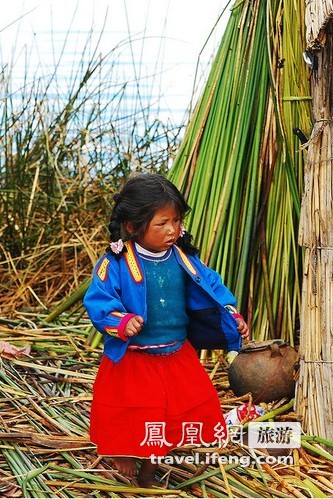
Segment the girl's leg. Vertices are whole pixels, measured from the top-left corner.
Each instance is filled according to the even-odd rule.
[[[117,456],[117,457],[113,457],[113,461],[118,471],[122,474],[129,478],[132,478],[136,476],[137,472],[137,465],[135,457]]]
[[[161,487],[161,484],[156,480],[155,475],[156,469],[157,471],[158,464],[152,463],[150,459],[142,459],[142,462],[140,470],[138,476],[138,484],[142,487],[150,488],[155,486]]]

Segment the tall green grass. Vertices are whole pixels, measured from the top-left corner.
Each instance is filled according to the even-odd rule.
[[[0,281],[0,295],[12,302],[12,307],[28,306],[33,303],[59,299],[77,286],[82,273],[89,275],[97,251],[103,249],[103,241],[107,240],[106,229],[113,194],[125,177],[133,170],[167,172],[180,142],[181,126],[163,122],[150,112],[151,102],[139,94],[144,81],[136,81],[136,93],[129,99],[128,85],[134,83],[120,80],[117,67],[123,44],[132,42],[128,39],[104,56],[99,55],[98,45],[92,49],[88,39],[78,62],[66,81],[60,73],[62,52],[52,67],[45,68],[34,78],[30,77],[28,61],[20,89],[12,79],[13,69],[4,62],[1,67],[0,98],[0,266],[2,277]],[[41,275],[42,269],[48,276]]]

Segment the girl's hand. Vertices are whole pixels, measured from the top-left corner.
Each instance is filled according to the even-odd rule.
[[[127,322],[124,332],[124,334],[128,337],[136,336],[140,331],[141,331],[144,320],[141,316],[137,315],[133,317]]]
[[[248,326],[244,320],[245,319],[240,318],[236,318],[236,320],[238,324],[237,328],[241,336],[244,340],[249,338],[249,330]]]

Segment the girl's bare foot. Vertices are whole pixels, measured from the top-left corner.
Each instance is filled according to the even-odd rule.
[[[148,488],[157,487],[161,488],[162,486],[160,482],[155,478],[155,473],[157,469],[158,465],[152,462],[148,459],[143,459],[137,480],[139,485],[142,487]]]
[[[113,457],[113,461],[118,471],[129,478],[133,478],[137,473],[137,468],[136,459],[133,457],[128,457],[116,456],[118,457]]]

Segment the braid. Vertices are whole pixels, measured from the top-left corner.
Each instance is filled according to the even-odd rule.
[[[117,241],[120,237],[121,239],[121,223],[116,209],[114,209],[111,214],[109,226],[108,227],[110,235],[110,240],[113,241]]]
[[[177,246],[179,246],[184,252],[189,254],[192,255],[198,254],[199,252],[198,248],[192,244],[192,242],[193,236],[188,232],[186,230],[183,236],[178,238],[177,242]]]
[[[121,210],[119,206],[121,199],[120,193],[115,194],[113,199],[115,203],[114,207],[111,213],[110,220],[108,228],[110,235],[110,242],[115,242],[122,238],[124,230],[122,224],[122,218],[120,215]],[[106,251],[110,252],[110,247],[108,247]]]

